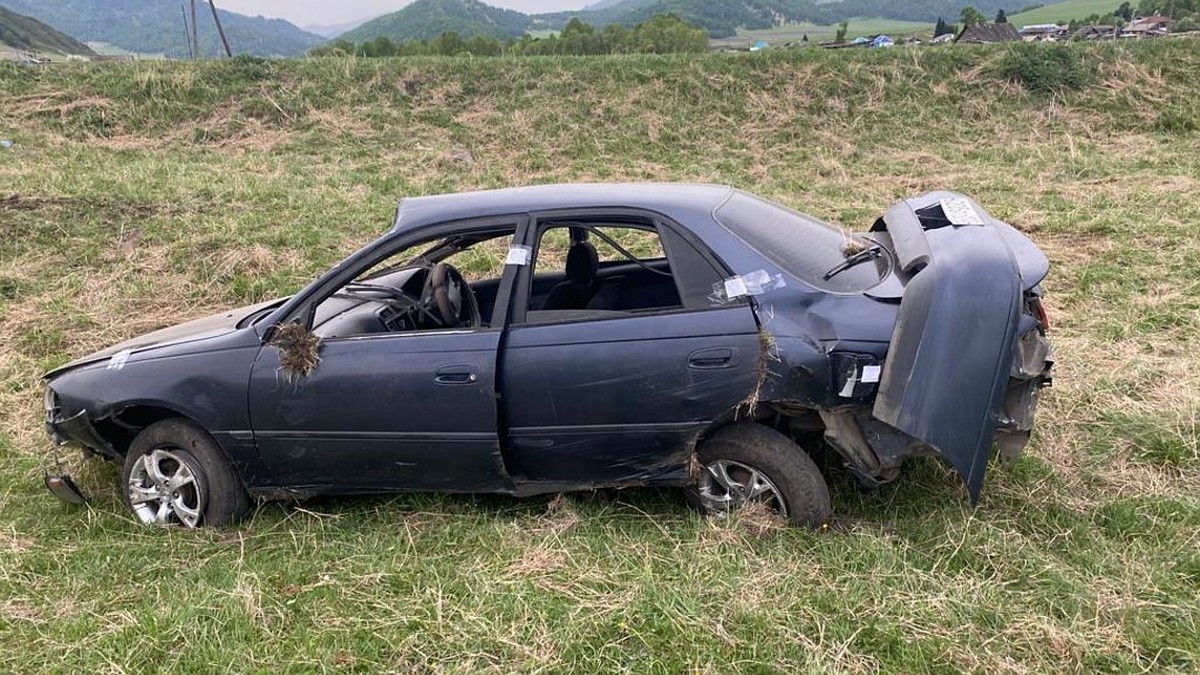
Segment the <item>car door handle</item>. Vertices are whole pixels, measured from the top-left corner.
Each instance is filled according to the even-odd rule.
[[[472,384],[478,381],[478,377],[476,373],[466,368],[460,366],[444,367],[437,371],[434,379],[435,383],[448,385],[461,384]]]
[[[711,348],[694,351],[690,354],[688,362],[689,367],[695,369],[713,369],[729,367],[733,361],[733,350],[726,348]]]

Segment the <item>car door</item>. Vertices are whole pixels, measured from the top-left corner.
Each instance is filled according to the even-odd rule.
[[[598,310],[532,311],[521,298],[536,286],[537,264],[524,270],[516,295],[516,310],[502,352],[503,407],[508,428],[510,472],[520,487],[655,484],[676,484],[684,481],[689,456],[698,434],[748,396],[756,384],[759,362],[759,341],[755,316],[749,303],[716,304],[704,295],[724,276],[713,258],[664,222],[646,218],[660,236],[666,260],[649,260],[647,267],[666,266],[678,291],[674,305]],[[535,256],[543,257],[547,223],[539,223]],[[631,277],[647,276],[639,264]],[[571,222],[577,227],[587,219],[577,217]]]
[[[500,449],[496,399],[496,365],[506,303],[497,303],[489,325],[471,328],[405,331],[322,339],[319,362],[310,374],[297,378],[284,376],[277,347],[264,346],[251,372],[249,405],[257,449],[278,486],[321,493],[420,490],[460,492],[511,492]],[[516,269],[491,282],[507,294]],[[370,269],[381,263],[367,259],[361,266]]]
[[[296,383],[281,375],[278,349],[265,346],[253,368],[250,384],[250,410],[259,454],[278,484],[349,492],[400,489],[479,492],[504,490],[507,484],[499,451],[495,397],[495,363],[500,330],[415,333],[329,340],[322,346],[320,363],[311,375]]]

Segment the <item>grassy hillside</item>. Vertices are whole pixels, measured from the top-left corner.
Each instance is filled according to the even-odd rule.
[[[18,50],[64,54],[89,55],[94,53],[88,46],[32,18],[0,7],[0,47],[6,47]]]
[[[1010,15],[1009,22],[1018,27],[1032,24],[1063,23],[1096,15],[1102,16],[1110,13],[1117,9],[1121,3],[1119,0],[1066,0],[1036,8],[1028,11]],[[1138,3],[1133,1],[1132,5],[1136,8]]]
[[[1200,663],[1200,359],[1200,244],[1194,234],[1200,218],[1200,41],[1073,45],[1049,54],[1086,62],[1086,87],[1065,93],[1034,93],[1003,74],[1019,71],[1005,47],[669,57],[156,63],[40,70],[0,66],[0,125],[17,146],[0,154],[0,645],[0,672],[174,671],[557,672],[1195,672]],[[45,369],[123,338],[221,308],[288,293],[389,227],[398,197],[442,191],[557,181],[651,179],[730,182],[852,228],[862,228],[898,197],[943,186],[964,191],[1035,238],[1054,263],[1046,285],[1058,363],[1029,454],[1011,467],[993,466],[980,505],[972,508],[954,474],[934,461],[914,463],[901,483],[863,494],[841,473],[830,479],[838,519],[827,533],[760,531],[745,520],[704,521],[668,490],[525,500],[418,495],[266,505],[236,530],[194,532],[146,529],[121,512],[113,468],[88,468],[80,481],[95,498],[91,510],[60,506],[39,485],[51,449],[43,435],[39,376]]]

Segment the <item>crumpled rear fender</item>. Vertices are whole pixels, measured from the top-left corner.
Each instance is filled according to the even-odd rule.
[[[1010,372],[1025,288],[1017,255],[1009,242],[1016,231],[988,216],[976,203],[966,200],[977,212],[979,224],[951,224],[930,216],[928,209],[943,199],[967,199],[952,193],[934,193],[897,204],[875,227],[890,230],[900,249],[900,240],[920,243],[923,260],[914,266],[903,296],[873,410],[874,417],[931,446],[962,473],[973,501],[978,499]],[[1028,267],[1043,275],[1046,267],[1040,263]],[[897,251],[898,259],[907,259],[903,252]]]

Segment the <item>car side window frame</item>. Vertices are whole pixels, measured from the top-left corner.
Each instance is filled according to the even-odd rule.
[[[727,266],[691,232],[662,213],[629,207],[556,210],[531,213],[527,224],[528,234],[522,241],[530,250],[530,263],[524,266],[513,288],[509,319],[511,325],[554,325],[560,323],[577,323],[579,319],[557,322],[530,324],[527,320],[528,306],[533,287],[533,279],[542,236],[554,226],[555,221],[590,220],[601,221],[605,218],[636,218],[651,226],[636,229],[651,229],[658,236],[680,298],[681,307],[625,314],[621,316],[597,316],[586,321],[596,321],[637,316],[652,316],[715,310],[744,302],[740,300],[719,305],[709,303],[704,306],[689,306],[688,299],[696,297],[694,292],[686,293],[679,280],[678,246],[689,246],[697,259],[703,261],[715,275],[717,282],[731,275]],[[671,236],[663,236],[668,231]]]
[[[343,287],[386,259],[423,242],[430,242],[457,234],[481,230],[513,228],[511,247],[526,238],[530,220],[528,213],[513,214],[451,221],[425,226],[413,231],[387,234],[345,259],[324,276],[317,279],[277,311],[279,318],[272,317],[263,337],[264,342],[271,340],[274,329],[285,324],[298,321],[311,331],[317,307]],[[502,273],[490,324],[486,327],[449,329],[455,331],[479,331],[502,330],[507,323],[513,290],[519,271],[514,265],[506,264]],[[402,332],[329,338],[329,340],[365,339],[427,333],[431,331],[406,331]]]

